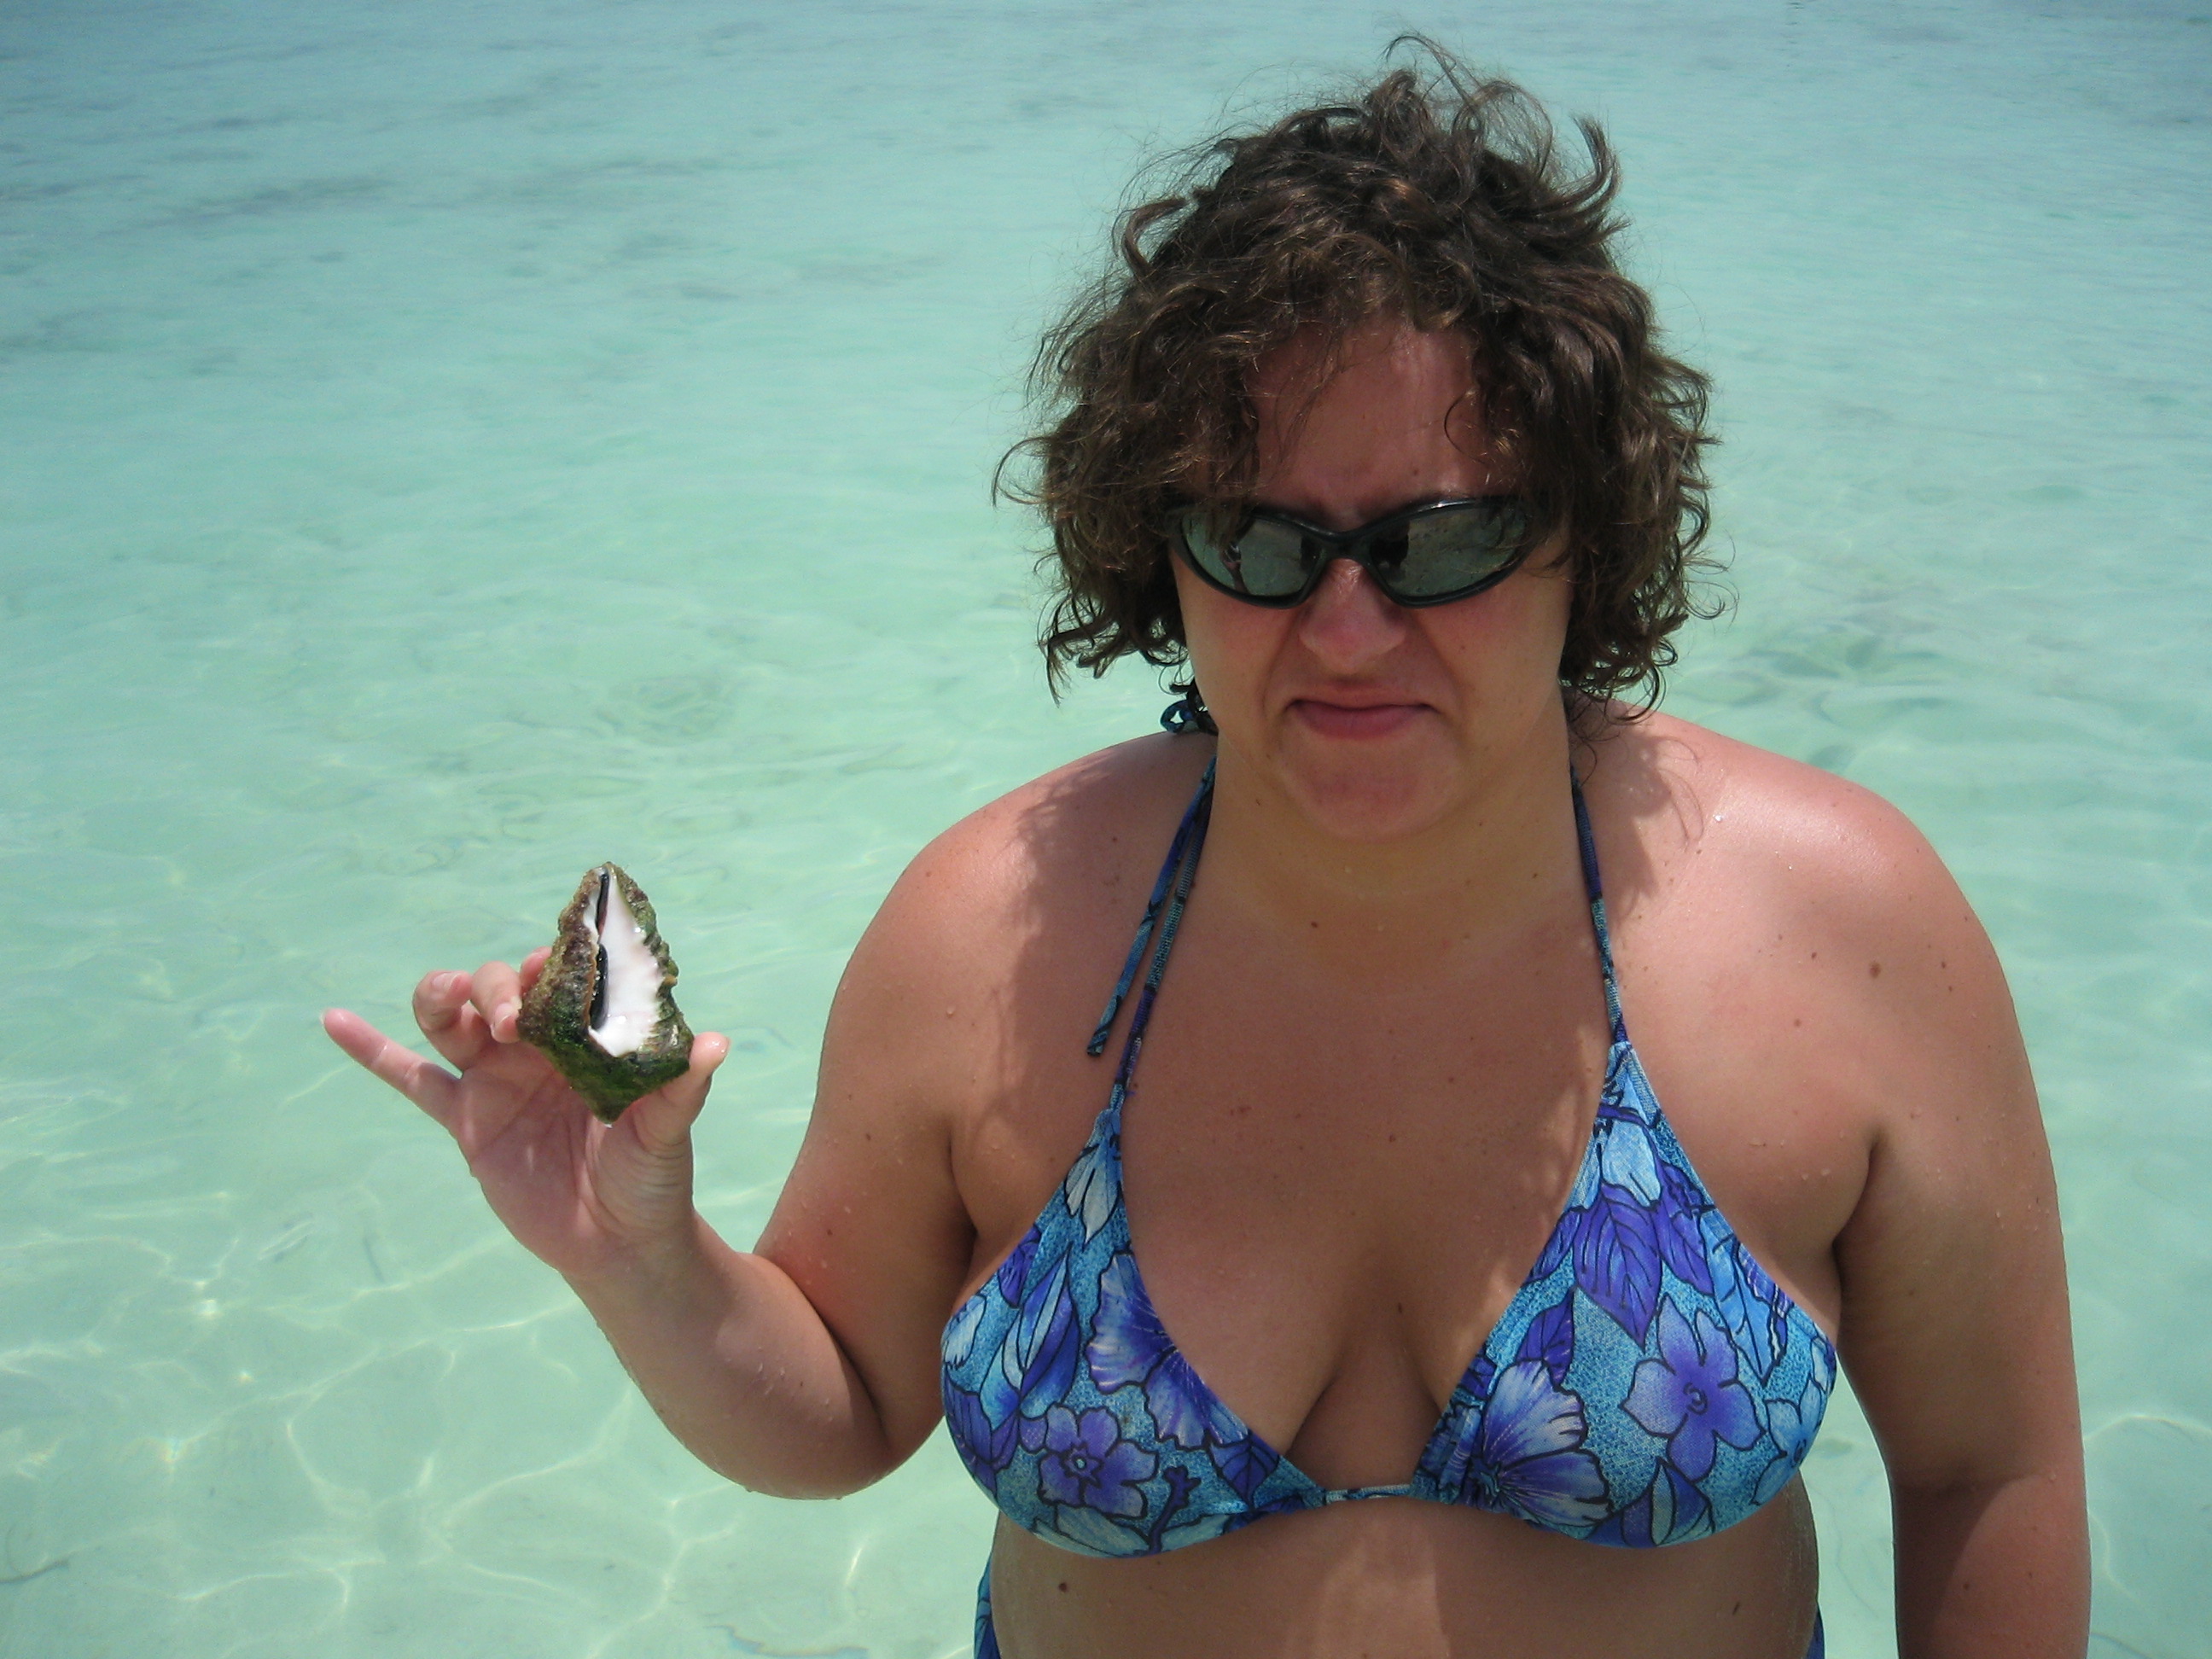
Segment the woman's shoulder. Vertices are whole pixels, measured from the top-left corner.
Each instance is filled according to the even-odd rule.
[[[1656,713],[1611,728],[1595,742],[1590,781],[1632,842],[1629,855],[1655,887],[1724,884],[1808,915],[1831,911],[1838,922],[1875,927],[1925,918],[1924,905],[1937,892],[1957,893],[1934,848],[1903,811],[1875,793],[1845,778],[1675,717]]]
[[[2013,1012],[2001,969],[1979,921],[1930,842],[1899,808],[1852,781],[1678,719],[1654,714],[1600,738],[1592,775],[1613,822],[1599,828],[1601,862],[1610,838],[1623,875],[1622,909],[1643,932],[1646,966],[1656,960],[1698,984],[1729,987],[1735,1010],[1824,1036],[1831,1055],[1879,1056],[1905,1070],[1948,1067],[1996,1029],[2010,1030]],[[1607,866],[1608,910],[1617,884]]]
[[[897,879],[854,953],[840,1000],[866,1001],[887,1024],[925,1002],[942,1018],[963,1026],[1000,1018],[1013,998],[1034,1012],[1040,1003],[1088,1000],[1101,973],[1109,981],[1127,942],[1112,942],[1134,922],[1174,828],[1212,752],[1208,741],[1161,734],[1126,742],[1079,758],[1022,785],[961,818],[924,846]]]
[[[1073,760],[1013,789],[956,822],[924,846],[901,877],[887,904],[901,921],[941,931],[976,921],[996,929],[1050,918],[1068,924],[1070,904],[1081,908],[1086,899],[1114,908],[1130,874],[1140,866],[1147,882],[1212,751],[1210,742],[1161,734],[1127,741]]]
[[[1955,1203],[1961,1180],[2025,1201],[2033,1175],[1990,1173],[1990,1146],[2039,1144],[2033,1092],[2004,975],[1979,921],[1929,842],[1894,805],[1850,781],[1679,720],[1656,715],[1596,740],[1590,793],[1610,915],[1616,913],[1622,992],[1640,1054],[1692,1158],[1741,1233],[1801,1297],[1838,1316],[1833,1261],[1840,1238],[1901,1237],[1895,1218]]]

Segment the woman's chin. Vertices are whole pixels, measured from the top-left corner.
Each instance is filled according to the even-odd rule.
[[[1431,829],[1449,813],[1453,797],[1446,781],[1455,770],[1426,752],[1426,744],[1328,745],[1317,754],[1309,745],[1295,745],[1281,775],[1285,792],[1313,827],[1332,839],[1369,845],[1408,839]]]
[[[1224,744],[1240,754],[1240,763],[1267,781],[1267,790],[1323,838],[1372,846],[1407,840],[1437,826],[1461,801],[1466,760],[1444,719],[1425,704],[1387,705],[1374,710],[1328,707],[1312,710],[1295,702],[1252,734],[1261,738],[1256,744],[1243,734],[1253,730],[1232,717],[1224,723]]]

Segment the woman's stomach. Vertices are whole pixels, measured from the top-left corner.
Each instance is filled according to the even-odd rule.
[[[994,1614],[1003,1659],[1465,1659],[1548,1655],[1609,1659],[1803,1659],[1816,1615],[1817,1559],[1811,1512],[1801,1481],[1796,1480],[1742,1523],[1711,1538],[1643,1551],[1582,1543],[1483,1510],[1393,1497],[1265,1517],[1231,1534],[1158,1557],[1114,1560],[1073,1555],[1000,1520],[991,1564]]]

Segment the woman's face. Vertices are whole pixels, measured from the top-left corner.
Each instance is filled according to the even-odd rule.
[[[1559,727],[1558,671],[1572,594],[1548,547],[1496,586],[1468,599],[1420,610],[1398,607],[1350,560],[1334,561],[1308,602],[1289,611],[1248,605],[1210,587],[1176,561],[1176,574],[1192,667],[1227,750],[1326,835],[1370,843],[1400,839],[1432,827],[1470,803]],[[1354,529],[1411,504],[1512,492],[1520,482],[1485,429],[1465,338],[1455,333],[1422,332],[1394,318],[1369,324],[1349,337],[1335,371],[1315,392],[1322,344],[1304,334],[1261,360],[1252,385],[1259,416],[1257,503],[1338,531]]]

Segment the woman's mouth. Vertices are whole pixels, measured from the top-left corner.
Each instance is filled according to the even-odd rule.
[[[1413,720],[1425,705],[1409,702],[1346,702],[1318,698],[1299,698],[1290,704],[1289,714],[1316,733],[1328,738],[1352,739],[1383,738],[1397,733]]]

